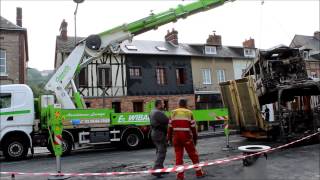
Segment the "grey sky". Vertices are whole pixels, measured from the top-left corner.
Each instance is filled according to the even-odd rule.
[[[223,45],[241,46],[243,41],[251,37],[255,39],[257,48],[268,48],[280,44],[288,45],[291,41],[295,34],[309,35],[313,35],[314,31],[319,30],[319,0],[287,0],[275,1],[266,0],[262,6],[260,0],[237,0],[214,9],[191,16],[186,19],[160,27],[159,29],[151,31],[135,37],[134,39],[145,40],[158,40],[163,41],[167,30],[174,28],[179,31],[179,42],[186,43],[204,43],[208,36],[214,29],[218,35],[222,35],[222,41]],[[52,1],[10,0],[1,0],[1,15],[15,24],[16,7],[22,7],[23,11],[23,27],[27,28],[28,32],[29,50],[29,62],[28,66],[42,70],[47,69],[53,69],[55,45],[55,39],[59,32],[60,23],[64,18],[68,23],[68,36],[74,36],[74,12],[76,4],[71,0]],[[111,1],[87,0],[79,6],[77,17],[77,36],[86,36],[104,31],[113,27],[124,23],[128,23],[147,16],[152,9],[154,13],[162,12],[180,4],[190,3],[192,1],[171,0],[163,1],[159,0],[129,1]]]

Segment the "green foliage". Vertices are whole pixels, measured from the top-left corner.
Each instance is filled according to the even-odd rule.
[[[32,68],[28,68],[27,71],[27,77],[28,75],[27,84],[31,87],[32,91],[33,89],[34,97],[40,97],[40,95],[47,94],[51,94],[43,89],[46,83],[49,79],[51,77],[52,73],[47,76],[42,76],[41,72],[36,69]]]

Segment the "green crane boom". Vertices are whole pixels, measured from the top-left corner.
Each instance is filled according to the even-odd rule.
[[[57,70],[55,74],[51,78],[44,88],[54,92],[59,103],[66,109],[85,108],[85,106],[73,80],[76,72],[79,72],[80,68],[84,67],[97,58],[101,57],[104,52],[108,51],[114,53],[120,52],[120,43],[126,40],[130,40],[134,36],[159,27],[160,26],[168,23],[177,21],[180,18],[186,18],[186,17],[199,12],[208,10],[233,0],[199,0],[199,1],[184,5],[180,5],[176,8],[157,14],[152,14],[145,18],[135,21],[131,23],[122,25],[100,33],[96,35],[91,35],[79,43],[64,62]],[[73,90],[73,96],[74,102],[69,96],[66,88],[70,83]]]
[[[177,21],[180,18],[186,18],[186,17],[199,12],[208,10],[223,4],[226,0],[202,0],[186,5],[185,6],[181,5],[174,9],[173,8],[168,10],[169,11],[162,12],[158,14],[152,14],[149,16],[145,18],[138,20],[126,25],[119,26],[109,30],[103,32],[98,35],[102,36],[114,33],[115,32],[123,30],[124,31],[128,31],[135,35],[141,34],[152,29],[155,29],[160,26],[168,23]]]

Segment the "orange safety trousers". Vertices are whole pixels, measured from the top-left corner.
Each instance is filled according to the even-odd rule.
[[[184,149],[185,149],[190,159],[192,160],[193,164],[198,164],[199,162],[199,156],[194,144],[193,139],[189,131],[175,131],[173,134],[173,144],[175,153],[176,161],[176,166],[183,165],[183,163]],[[196,170],[196,176],[199,177],[204,175],[202,170],[201,167],[197,167]],[[178,171],[177,175],[177,179],[182,180],[184,179],[184,172],[182,171]]]

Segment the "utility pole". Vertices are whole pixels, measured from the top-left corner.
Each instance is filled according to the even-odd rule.
[[[77,43],[77,37],[76,28],[77,30],[76,25],[76,17],[79,3],[83,3],[85,1],[83,0],[73,0],[76,4],[76,8],[74,12],[74,18],[75,32],[74,42],[75,44],[74,43],[75,47]]]

